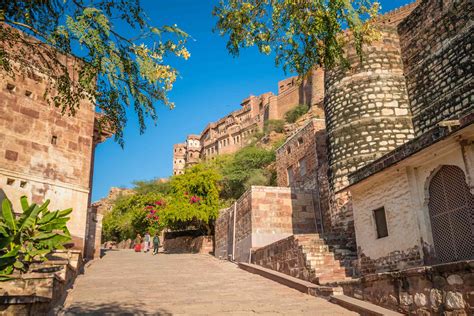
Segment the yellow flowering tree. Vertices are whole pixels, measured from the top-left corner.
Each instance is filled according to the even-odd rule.
[[[137,114],[141,133],[145,128],[145,118],[157,119],[155,103],[160,102],[172,109],[173,105],[167,96],[177,78],[177,70],[168,64],[167,59],[171,56],[187,59],[191,56],[185,46],[188,35],[175,25],[153,26],[143,11],[139,0],[54,0],[34,1],[10,0],[0,2],[0,68],[12,77],[19,72],[27,75],[39,70],[48,77],[48,87],[44,96],[48,102],[60,108],[64,114],[74,114],[82,99],[88,99],[104,114],[103,119],[115,132],[115,139],[123,146],[123,130],[126,124],[126,108],[131,106]],[[71,69],[71,64],[65,56],[74,54],[84,61],[77,69]]]

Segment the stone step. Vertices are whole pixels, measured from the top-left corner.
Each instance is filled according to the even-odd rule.
[[[252,273],[257,274],[264,277],[297,290],[301,292],[315,296],[319,296],[330,297],[331,295],[343,293],[341,287],[322,286],[290,276],[280,272],[258,266],[258,265],[239,262],[238,264],[239,268]]]
[[[387,309],[365,301],[360,300],[341,294],[337,295],[332,295],[329,300],[334,303],[365,316],[365,315],[370,316],[399,316],[403,315],[403,314]]]

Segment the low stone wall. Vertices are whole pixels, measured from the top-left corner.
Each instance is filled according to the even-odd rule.
[[[310,269],[306,263],[306,255],[298,244],[298,240],[293,236],[283,239],[264,247],[255,250],[252,255],[252,263],[304,280],[314,282],[315,280],[315,274]]]
[[[164,251],[168,253],[197,253],[208,254],[213,253],[213,240],[212,236],[201,236],[197,237],[187,236],[183,236],[164,240],[163,245]]]
[[[66,251],[57,251],[49,255],[49,261],[42,263],[32,265],[31,269],[33,272],[20,275],[12,275],[13,279],[8,281],[0,282],[0,315],[34,315],[36,316],[52,314],[55,307],[61,305],[65,298],[67,289],[71,287],[78,274],[82,272],[82,257],[80,251],[72,250]]]
[[[344,294],[376,304],[403,313],[421,315],[474,315],[474,260],[409,269],[397,272],[391,272],[369,275],[353,281],[335,283],[343,288]]]

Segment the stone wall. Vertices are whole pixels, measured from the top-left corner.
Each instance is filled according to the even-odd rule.
[[[402,56],[415,133],[419,135],[431,129],[443,120],[458,119],[462,116],[474,110],[474,79],[472,63],[474,56],[472,44],[474,40],[474,26],[473,22],[474,16],[473,1],[465,0],[458,1],[446,0],[424,0],[398,27]]]
[[[312,119],[296,133],[286,140],[284,144],[276,150],[277,185],[283,187],[298,187],[310,190],[316,190],[318,187],[318,172],[320,168],[324,168],[327,160],[325,154],[326,135],[324,130],[325,124],[323,119]],[[288,176],[291,171],[292,176]],[[321,148],[320,152],[316,151]]]
[[[166,253],[194,253],[209,254],[213,253],[213,240],[212,236],[200,236],[196,237],[190,236],[182,236],[174,238],[164,239],[163,244],[163,248]]]
[[[353,172],[413,138],[413,131],[401,56],[398,34],[395,28],[387,25],[381,25],[381,39],[365,46],[363,50],[364,57],[361,63],[353,47],[346,47],[347,58],[350,64],[350,69],[339,68],[326,72],[325,85],[326,91],[324,104],[326,119],[326,128],[328,135],[328,145],[331,185],[334,190],[338,191],[348,186],[347,175]]]
[[[221,211],[216,221],[215,236],[216,251],[214,256],[225,258],[233,255],[234,260],[248,262],[251,249],[265,246],[294,234],[316,233],[316,222],[321,220],[317,208],[315,192],[292,188],[266,187],[252,186],[231,208]],[[234,228],[234,213],[235,215],[235,231]],[[235,243],[233,240],[235,235]]]
[[[473,315],[474,311],[474,261],[462,261],[454,263],[408,269],[403,271],[368,275],[355,281],[336,283],[343,288],[344,294],[376,304],[405,314],[416,315]]]
[[[99,139],[93,136],[102,136],[95,129],[97,116],[93,104],[87,100],[82,100],[74,116],[62,115],[61,110],[44,99],[45,91],[51,88],[48,77],[36,68],[25,74],[18,69],[30,66],[12,61],[13,70],[16,74],[14,79],[10,73],[0,72],[1,83],[0,88],[0,156],[0,197],[5,195],[12,201],[15,212],[20,212],[19,197],[25,194],[30,201],[37,203],[50,199],[50,208],[55,209],[73,208],[68,228],[79,242],[77,246],[82,247],[86,232],[87,217],[92,181],[93,157],[95,146]],[[77,76],[81,63],[72,56],[60,56],[68,66],[71,76]],[[55,54],[50,47],[43,47],[48,53]],[[38,56],[32,56],[32,63],[37,61]]]

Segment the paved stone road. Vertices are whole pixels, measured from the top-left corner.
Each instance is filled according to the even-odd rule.
[[[87,268],[86,273],[78,278],[65,303],[65,310],[60,314],[71,315],[187,315],[352,315],[358,315],[322,299],[303,294],[257,275],[246,272],[229,262],[219,260],[207,255],[177,254],[161,254],[157,256],[125,250],[120,251],[108,251],[104,258]]]

